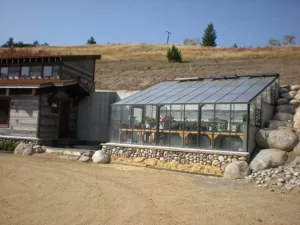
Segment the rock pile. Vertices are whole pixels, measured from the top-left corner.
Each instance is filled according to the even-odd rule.
[[[278,100],[275,114],[270,122],[268,127],[257,132],[256,139],[257,146],[261,148],[261,149],[251,162],[250,167],[253,173],[245,177],[254,181],[259,186],[267,188],[267,187],[271,188],[275,186],[286,188],[288,190],[296,188],[300,188],[300,145],[299,141],[300,133],[300,85],[294,85],[292,86],[280,86],[279,93],[280,97]]]
[[[255,172],[250,175],[247,176],[246,179],[254,180],[258,187],[271,188],[275,186],[284,188],[288,190],[296,189],[300,189],[300,163],[299,165],[293,166],[292,167],[288,166],[280,166],[277,168],[272,168]]]
[[[45,151],[45,149],[39,145],[29,142],[30,143],[20,142],[17,146],[14,151],[14,154],[27,155],[32,155],[36,153],[44,153]]]

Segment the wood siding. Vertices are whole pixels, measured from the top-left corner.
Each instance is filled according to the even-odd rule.
[[[79,84],[83,88],[88,92],[93,92],[94,90],[94,75],[95,61],[93,60],[82,60],[80,61],[66,61],[62,62],[62,70],[61,79],[64,80],[78,80]]]
[[[59,113],[52,113],[51,111],[51,107],[48,102],[48,96],[52,94],[51,93],[47,94],[43,94],[40,96],[41,100],[40,107],[40,114],[39,133],[39,138],[50,138],[57,139],[59,135],[58,130],[59,132],[59,117],[60,119]]]
[[[0,128],[0,135],[10,136],[27,137],[37,137],[37,133],[39,113],[39,97],[30,95],[10,95],[10,113],[9,128]]]
[[[74,106],[71,103],[70,106],[70,111],[68,124],[69,132],[69,137],[73,139],[76,139],[77,120],[77,106],[72,107]]]
[[[39,137],[40,138],[45,138],[49,139],[50,138],[55,139],[59,138],[60,117],[60,113],[52,113],[51,111],[51,107],[48,103],[48,96],[52,94],[50,93],[48,94],[43,94],[41,95],[40,114]],[[76,138],[77,115],[77,106],[73,107],[72,100],[71,102],[69,98],[70,103],[70,107],[68,125],[68,134],[69,138]]]

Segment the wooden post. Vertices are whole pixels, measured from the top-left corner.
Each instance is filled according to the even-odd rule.
[[[36,94],[36,89],[32,89],[32,95],[35,96]]]
[[[9,96],[10,93],[10,89],[7,88],[6,91],[6,96]]]

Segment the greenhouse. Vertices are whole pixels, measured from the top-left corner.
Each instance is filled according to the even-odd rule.
[[[255,135],[258,129],[264,126],[271,119],[276,101],[279,85],[279,74],[255,74],[243,76],[234,75],[218,76],[212,76],[208,78],[178,78],[174,80],[164,81],[128,97],[112,105],[111,124],[111,143],[121,143],[131,145],[143,145],[173,147],[197,149],[250,152],[255,148]]]

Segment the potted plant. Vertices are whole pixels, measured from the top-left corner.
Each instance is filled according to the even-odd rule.
[[[154,128],[155,128],[156,124],[156,119],[151,117],[149,117],[147,116],[145,120],[146,125],[145,123],[147,129]]]
[[[173,120],[174,122],[174,117],[171,117],[167,115],[165,115],[161,120],[161,121],[163,125],[163,129],[169,129],[170,128],[170,124]]]

